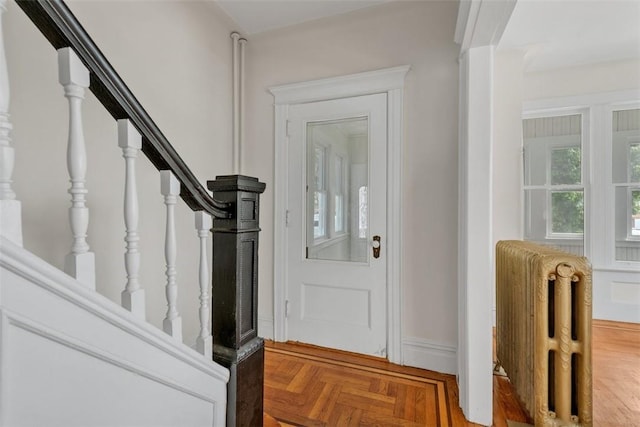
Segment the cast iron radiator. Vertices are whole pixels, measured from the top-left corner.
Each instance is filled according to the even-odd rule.
[[[496,283],[497,307],[496,339],[498,363],[503,367],[525,407],[536,426],[592,426],[591,318],[592,310],[592,292],[591,267],[587,259],[552,248],[522,241],[501,241],[497,243],[496,258]]]

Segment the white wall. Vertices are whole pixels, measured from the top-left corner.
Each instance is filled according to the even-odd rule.
[[[409,64],[413,67],[407,76],[405,94],[405,141],[403,165],[403,274],[402,282],[403,304],[403,337],[416,338],[419,342],[437,343],[450,352],[455,365],[455,348],[457,337],[457,157],[458,49],[453,40],[458,3],[449,1],[409,2],[398,1],[361,11],[307,23],[250,37],[248,45],[247,142],[243,163],[247,174],[258,176],[268,184],[262,200],[260,258],[260,317],[268,321],[273,319],[273,290],[272,269],[273,228],[274,124],[273,99],[266,88],[277,85]]]
[[[494,103],[493,200],[493,227],[494,243],[500,240],[522,238],[522,205],[521,188],[522,166],[522,84],[523,52],[515,50],[509,51],[502,51],[498,50],[494,57]]]
[[[587,246],[590,250],[589,258],[593,267],[593,318],[633,322],[640,322],[640,268],[634,263],[615,263],[607,253],[614,248],[608,244],[607,230],[613,218],[613,213],[609,211],[613,204],[613,197],[609,204],[606,199],[609,189],[608,184],[610,175],[607,140],[607,103],[634,101],[632,93],[637,94],[640,89],[640,59],[586,65],[534,73],[525,74],[523,80],[523,97],[526,108],[527,102],[535,108],[542,108],[546,105],[556,108],[586,106],[591,108],[590,119],[591,132],[590,149],[592,155],[590,162],[591,171],[590,182],[593,199],[587,208],[591,224],[587,236]]]
[[[231,172],[231,25],[226,17],[213,6],[203,2],[149,1],[71,1],[70,7],[121,76],[201,182]],[[12,94],[10,110],[14,127],[13,142],[16,151],[15,190],[22,203],[25,247],[61,269],[71,243],[67,211],[69,206],[68,179],[66,168],[67,102],[58,83],[56,52],[13,2],[9,2],[5,18],[5,38]],[[96,254],[98,291],[118,303],[125,283],[123,206],[124,162],[116,137],[116,124],[92,95],[87,94],[84,115],[89,167],[87,175],[88,203],[90,210],[89,243]],[[161,195],[159,175],[141,153],[138,165],[138,187],[140,194],[141,282],[146,291],[147,318],[159,328],[166,311],[163,244],[164,236],[164,208]],[[199,328],[198,317],[197,241],[193,216],[181,200],[178,204],[178,263],[179,309],[183,317],[185,341],[192,345]]]
[[[493,249],[499,240],[523,239],[522,221],[523,211],[522,198],[522,76],[524,53],[519,50],[512,50],[506,51],[496,50],[494,58],[493,128],[494,132],[493,147],[493,196],[492,201],[493,223]],[[495,325],[495,272],[492,278],[493,299],[493,316]]]
[[[567,68],[557,69],[525,74],[523,80],[523,101],[561,97],[636,89],[640,87],[640,59],[636,59],[584,65]]]

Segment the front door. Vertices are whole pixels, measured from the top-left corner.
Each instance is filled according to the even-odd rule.
[[[383,93],[289,106],[288,121],[288,154],[287,299],[287,338],[291,340],[366,354],[386,357],[387,339],[386,275],[387,267],[385,246],[387,201],[386,191],[387,95]]]

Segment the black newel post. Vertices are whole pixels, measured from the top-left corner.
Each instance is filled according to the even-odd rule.
[[[212,276],[213,284],[212,327],[214,340],[213,357],[215,361],[230,369],[230,378],[228,386],[227,426],[262,426],[263,419],[264,341],[257,335],[258,279],[259,196],[266,186],[255,178],[239,175],[217,176],[215,181],[209,181],[208,186],[216,200],[232,203],[232,219],[213,219],[213,261]]]

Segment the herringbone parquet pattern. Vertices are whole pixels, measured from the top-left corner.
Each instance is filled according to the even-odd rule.
[[[381,426],[435,426],[449,427],[452,422],[447,400],[445,381],[393,372],[334,359],[267,347],[265,354],[265,412],[284,424],[307,426],[350,426],[354,425]]]

